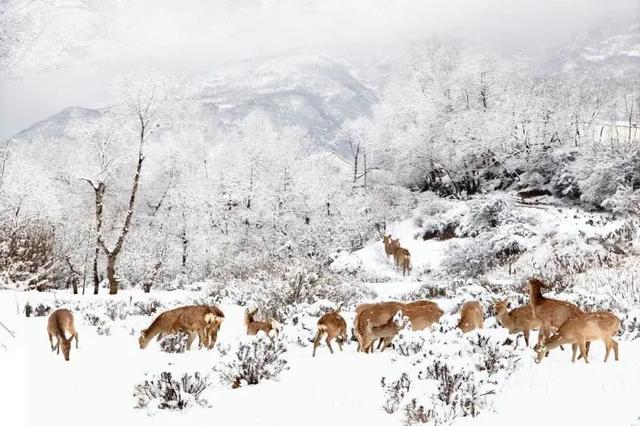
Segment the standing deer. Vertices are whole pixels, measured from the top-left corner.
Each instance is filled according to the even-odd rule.
[[[61,346],[63,355],[66,361],[69,361],[70,350],[71,346],[71,341],[75,338],[76,344],[76,348],[78,348],[78,334],[75,328],[73,314],[67,309],[59,309],[50,314],[48,319],[47,330],[52,351],[56,350],[56,353],[59,354]],[[56,337],[56,345],[53,344],[53,337]],[[67,333],[70,337],[67,339]]]
[[[614,315],[608,312],[600,311],[601,312],[588,313],[570,318],[561,326],[555,334],[541,343],[536,350],[537,354],[536,361],[537,363],[541,362],[550,351],[563,344],[572,344],[572,362],[575,362],[577,349],[579,348],[581,357],[584,359],[585,363],[589,363],[588,357],[590,342],[596,340],[602,340],[605,344],[606,351],[604,362],[607,362],[612,347],[614,351],[615,361],[619,360],[619,355],[618,344],[613,338],[620,326],[620,320]]]
[[[494,302],[494,309],[496,313],[496,316],[500,325],[508,330],[510,334],[515,334],[521,331],[524,335],[525,343],[528,348],[529,346],[529,342],[530,330],[539,329],[541,325],[541,321],[534,316],[531,304],[516,308],[508,312],[508,303],[506,299],[503,300],[498,300]]]
[[[317,322],[317,333],[314,339],[313,348],[313,357],[315,357],[316,350],[320,343],[322,337],[326,336],[325,340],[330,351],[333,355],[333,350],[330,343],[332,339],[336,338],[340,351],[342,351],[342,344],[347,340],[347,329],[346,322],[340,314],[341,304],[336,310],[332,310],[323,315]]]
[[[387,234],[383,235],[383,239],[384,249],[388,259],[391,256],[393,256],[395,248],[393,244],[392,243],[391,235],[385,235]]]
[[[410,274],[411,268],[411,256],[409,250],[400,246],[399,239],[391,239],[391,244],[393,248],[393,254],[396,266],[396,268],[402,268],[403,277]]]
[[[217,332],[224,318],[224,314],[217,307],[201,305],[191,305],[177,308],[166,311],[157,316],[150,326],[146,329],[142,330],[139,340],[139,345],[141,349],[145,349],[150,341],[157,335],[159,340],[162,336],[169,334],[174,334],[182,331],[188,334],[187,348],[190,350],[193,341],[197,335],[199,339],[199,347],[207,346],[212,347],[215,342],[214,335],[217,336]]]
[[[544,286],[540,280],[532,278],[529,281],[530,304],[535,318],[539,319],[541,324],[538,341],[539,344],[543,339],[547,340],[552,331],[559,329],[569,318],[582,315],[584,313],[576,306],[568,302],[547,298],[542,295],[541,290]]]
[[[262,331],[270,337],[273,338],[278,336],[280,325],[274,318],[267,322],[265,321],[256,321],[254,317],[258,310],[258,307],[252,311],[245,309],[245,324],[247,332],[247,335],[257,335],[259,331]]]
[[[483,309],[478,301],[468,301],[462,304],[460,311],[460,319],[457,325],[457,327],[461,329],[463,333],[466,333],[476,329],[482,329],[484,316]]]

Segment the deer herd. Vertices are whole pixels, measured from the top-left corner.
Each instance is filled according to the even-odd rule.
[[[615,360],[619,359],[618,343],[612,338],[618,333],[620,321],[614,314],[604,311],[584,312],[572,303],[545,297],[541,292],[545,285],[538,279],[532,278],[528,279],[529,290],[529,304],[509,310],[508,300],[495,300],[493,306],[498,323],[512,334],[523,333],[527,348],[531,330],[538,330],[538,341],[534,347],[536,362],[540,362],[555,348],[570,344],[572,348],[572,362],[576,361],[577,350],[587,364],[591,342],[601,340],[605,345],[605,363],[613,348]],[[373,352],[375,342],[379,351],[384,351],[407,322],[414,331],[428,329],[440,320],[444,312],[436,303],[428,300],[419,300],[410,302],[389,301],[362,304],[356,307],[352,331],[358,343],[358,351],[368,353]],[[186,347],[190,349],[195,337],[199,337],[199,348],[214,348],[218,332],[225,316],[218,307],[206,305],[190,305],[169,310],[158,315],[148,328],[142,330],[139,339],[139,347],[144,350],[153,338],[160,340],[163,336],[184,333],[187,337]],[[68,361],[73,338],[78,348],[78,337],[72,313],[66,309],[58,309],[49,316],[47,328],[52,351],[62,349],[64,358]],[[325,314],[317,321],[317,332],[313,341],[313,358],[323,337],[332,355],[333,349],[330,343],[335,339],[340,351],[347,340],[347,323],[340,313],[342,306]],[[466,301],[460,306],[457,327],[464,333],[484,328],[484,310],[480,301]],[[281,325],[273,318],[266,321],[255,320],[257,310],[245,309],[244,322],[247,335],[254,336],[261,332],[273,339],[278,337]],[[411,256],[408,250],[400,247],[399,240],[385,234],[383,241],[386,254],[394,257],[397,268],[402,268],[403,276],[411,271]],[[57,340],[54,347],[53,336]]]

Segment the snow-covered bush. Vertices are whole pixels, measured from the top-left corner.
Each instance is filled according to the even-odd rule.
[[[495,263],[495,257],[491,246],[477,239],[453,244],[447,250],[441,264],[442,268],[451,274],[458,275],[465,277],[477,277],[487,272]]]
[[[507,195],[495,194],[490,196],[485,200],[475,200],[469,203],[470,208],[467,214],[463,216],[458,231],[458,235],[465,237],[475,237],[488,230],[509,222],[513,213],[513,200]]]
[[[233,388],[248,385],[255,385],[261,381],[276,378],[287,366],[287,361],[282,355],[286,352],[286,348],[280,339],[272,339],[259,333],[259,336],[247,336],[241,339],[233,346],[223,345],[218,346],[221,357],[214,369],[218,374],[222,383]]]
[[[411,380],[406,372],[403,372],[397,380],[390,380],[385,377],[381,377],[381,387],[383,388],[385,395],[385,400],[383,407],[387,413],[391,414],[397,411],[398,407],[405,397],[410,389],[411,385]]]
[[[137,314],[142,315],[149,316],[155,314],[163,305],[158,299],[152,299],[147,301],[138,301],[134,303],[134,306],[137,310]]]
[[[187,346],[189,335],[184,332],[178,332],[178,333],[166,335],[162,337],[159,343],[160,347],[163,352],[172,353],[183,353],[187,350]]]
[[[152,408],[175,410],[182,410],[195,404],[206,405],[207,401],[201,398],[201,393],[210,385],[208,376],[204,376],[198,372],[192,374],[184,373],[180,379],[174,379],[171,372],[162,372],[159,376],[155,376],[135,386],[133,395],[136,401],[135,408],[143,408],[147,407]]]
[[[399,365],[393,370],[401,372],[395,378],[383,377],[382,382],[386,396],[384,407],[389,412],[397,411],[400,406],[405,424],[414,424],[429,421],[436,425],[448,424],[458,416],[477,416],[480,411],[491,404],[490,396],[496,393],[517,366],[521,351],[504,344],[504,330],[481,330],[466,334],[451,327],[455,316],[447,316],[451,321],[443,321],[449,325],[441,328],[446,331],[434,330],[430,333],[400,333],[394,340],[396,355],[393,360]]]
[[[128,308],[126,303],[122,301],[108,301],[105,307],[105,313],[107,317],[114,321],[118,319],[123,320],[127,318],[128,314]]]
[[[341,252],[336,254],[330,266],[330,268],[334,273],[342,275],[346,275],[355,276],[363,270],[362,262],[359,258],[350,253],[346,251]]]
[[[24,310],[26,317],[30,317],[32,314],[34,317],[38,317],[47,316],[51,311],[52,307],[42,303],[38,303],[34,308],[28,301],[25,305]]]
[[[83,318],[85,323],[87,324],[95,327],[104,326],[106,322],[102,317],[92,312],[86,312]]]

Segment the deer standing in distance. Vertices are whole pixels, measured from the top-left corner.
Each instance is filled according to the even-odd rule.
[[[507,299],[494,301],[494,309],[496,313],[496,316],[500,325],[508,330],[510,334],[523,333],[526,346],[529,347],[529,338],[531,330],[539,329],[541,325],[541,321],[534,316],[531,304],[516,308],[510,311],[508,309],[508,303]]]
[[[614,315],[608,312],[600,311],[599,312],[585,313],[580,316],[575,316],[567,320],[558,330],[554,335],[549,338],[544,340],[536,349],[537,354],[536,363],[540,363],[550,351],[563,344],[572,344],[572,362],[575,362],[577,349],[579,348],[581,357],[584,359],[585,363],[589,363],[588,356],[589,352],[590,342],[596,340],[602,340],[605,344],[606,351],[604,362],[607,362],[611,349],[614,350],[615,361],[619,361],[619,353],[618,344],[612,337],[618,333],[620,325],[620,320]]]
[[[170,334],[175,334],[182,331],[188,334],[187,347],[190,350],[193,341],[197,335],[199,339],[199,348],[204,346],[211,348],[215,343],[215,339],[219,328],[224,319],[224,315],[222,311],[215,306],[197,305],[190,305],[176,308],[166,311],[157,316],[152,323],[147,329],[142,330],[139,340],[139,345],[141,349],[145,349],[150,341],[155,337],[159,340],[165,335]]]
[[[76,348],[78,348],[78,334],[75,328],[73,314],[67,309],[58,309],[50,314],[47,325],[47,330],[52,351],[56,351],[58,355],[61,347],[65,361],[69,361],[70,357],[71,342],[75,338],[76,344]],[[56,345],[53,344],[53,337],[56,337]],[[68,333],[69,338],[65,337]]]
[[[539,280],[532,277],[529,281],[529,289],[530,303],[534,317],[541,321],[538,342],[539,344],[543,339],[547,340],[553,330],[557,330],[570,318],[584,314],[577,306],[568,302],[547,298],[542,295],[541,288],[545,288],[544,284]]]
[[[315,357],[316,350],[320,343],[322,337],[326,336],[325,341],[332,355],[333,354],[333,350],[331,346],[331,340],[336,338],[340,351],[342,351],[342,345],[347,339],[347,327],[346,322],[340,314],[342,306],[341,304],[337,309],[333,309],[323,315],[317,322],[317,333],[314,339],[313,346],[313,357]]]
[[[394,255],[395,246],[392,243],[391,235],[389,235],[385,234],[382,241],[384,245],[384,249],[387,256],[387,258]]]
[[[280,325],[274,318],[269,321],[256,321],[254,317],[258,310],[258,308],[256,308],[251,311],[248,309],[245,310],[245,323],[247,335],[257,335],[261,331],[271,338],[277,337],[279,333]]]
[[[395,263],[397,269],[402,268],[403,277],[410,274],[411,268],[411,256],[409,250],[400,246],[399,239],[391,239],[391,243],[393,250],[393,254]]]
[[[460,318],[457,327],[461,329],[465,333],[469,332],[476,329],[482,329],[483,325],[484,313],[481,304],[477,301],[468,301],[462,304],[460,311]]]

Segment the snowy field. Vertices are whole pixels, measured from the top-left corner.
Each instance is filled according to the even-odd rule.
[[[83,313],[104,310],[108,303],[119,302],[127,308],[153,297],[167,307],[192,303],[204,295],[197,291],[157,291],[147,294],[137,290],[126,290],[115,296],[73,296],[66,292],[41,293],[5,291],[0,293],[0,320],[16,334],[12,339],[4,330],[0,331],[6,349],[0,349],[0,373],[6,386],[0,387],[0,399],[6,402],[3,417],[11,424],[111,425],[115,422],[153,425],[222,424],[252,425],[347,424],[388,425],[403,424],[401,410],[389,415],[384,408],[385,394],[381,386],[382,377],[393,377],[412,363],[393,350],[367,355],[357,352],[354,340],[331,356],[325,345],[319,347],[316,357],[312,358],[308,332],[297,342],[285,331],[287,369],[274,379],[234,389],[220,383],[213,368],[221,360],[220,350],[194,350],[183,353],[164,353],[154,340],[145,351],[138,348],[139,331],[148,326],[155,315],[129,315],[108,324],[108,335],[98,333],[98,327],[89,324]],[[535,364],[533,349],[524,349],[521,338],[511,352],[516,363],[503,374],[497,387],[485,398],[488,402],[476,417],[456,417],[452,423],[461,425],[532,424],[557,425],[576,424],[631,425],[640,415],[636,401],[640,388],[640,340],[628,341],[620,337],[621,361],[603,363],[604,347],[599,341],[593,345],[590,364],[570,364],[570,351],[555,350],[540,364]],[[134,409],[133,387],[162,370],[176,374],[198,371],[209,376],[211,385],[201,394],[207,405],[195,405],[181,411]],[[76,312],[76,327],[79,333],[80,349],[72,348],[70,363],[50,351],[46,330],[46,316],[26,318],[23,312],[27,300],[31,305],[66,306]],[[375,293],[375,300],[402,299],[425,283],[398,276],[384,254],[381,241],[374,241],[354,254],[370,272],[388,277],[394,281],[365,284]],[[451,298],[435,299],[446,312],[433,351],[440,351],[456,363],[466,363],[465,354],[454,346],[478,333],[465,337],[449,327],[456,324],[458,305],[472,294],[491,299],[485,290],[471,287]],[[408,220],[391,227],[390,232],[400,237],[414,254],[414,268],[435,269],[451,241],[425,241],[413,238],[417,230]],[[218,346],[239,341],[244,334],[244,307],[223,302],[220,306],[226,315],[218,339]],[[507,339],[508,333],[496,324],[495,317],[487,316],[482,334],[501,342]],[[346,308],[344,315],[350,330],[356,305]],[[307,317],[302,319],[311,331],[318,317]],[[429,331],[415,332],[429,339]]]

